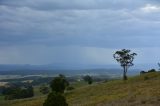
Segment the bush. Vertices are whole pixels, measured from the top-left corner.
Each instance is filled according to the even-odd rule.
[[[147,72],[156,72],[156,70],[154,69],[152,69]]]
[[[146,102],[147,101],[143,100],[142,99],[141,104],[146,104]]]
[[[32,97],[34,96],[33,87],[31,86],[29,86],[24,88],[16,87],[12,88],[12,87],[4,89],[4,93],[3,93],[5,96],[5,100],[9,100],[18,99]]]
[[[51,92],[48,96],[48,97],[45,101],[43,105],[44,106],[68,106],[68,105],[65,98],[61,93]]]
[[[140,75],[147,73],[148,72],[142,71],[141,70]]]
[[[150,69],[152,70],[148,70],[148,72],[142,71],[141,70],[140,75],[142,75],[146,73],[156,72],[156,70],[154,69]]]
[[[58,76],[60,77],[56,77],[51,83],[50,87],[52,88],[52,92],[48,95],[48,97],[45,101],[43,105],[44,106],[68,106],[68,105],[65,98],[63,94],[66,87],[69,86],[69,82],[66,80],[65,76],[61,75]]]
[[[146,76],[145,75],[144,80],[148,80],[149,78],[150,77]]]
[[[92,84],[93,80],[91,76],[87,75],[83,77],[84,81],[88,82],[88,84]]]
[[[41,86],[40,87],[40,91],[42,94],[46,94],[49,93],[49,87],[45,86],[47,85],[43,85]]]
[[[70,86],[69,87],[68,86],[66,90],[70,91],[71,90],[76,89],[74,87]]]
[[[64,76],[60,75],[60,76],[55,78],[51,83],[50,87],[52,88],[52,92],[53,91],[61,93],[64,93],[65,88],[70,85],[69,84],[69,83]]]

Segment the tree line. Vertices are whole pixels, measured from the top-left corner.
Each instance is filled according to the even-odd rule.
[[[12,86],[4,87],[2,89],[2,94],[5,95],[5,100],[11,100],[16,99],[27,98],[35,96],[34,95],[34,91],[32,86],[30,85],[29,85],[22,87],[17,86],[13,85]]]

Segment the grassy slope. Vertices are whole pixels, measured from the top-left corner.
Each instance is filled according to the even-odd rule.
[[[90,86],[87,85],[87,86],[80,87],[76,89],[71,92],[66,93],[67,99],[68,102],[70,106],[108,106],[106,105],[113,106],[144,106],[159,106],[160,102],[160,73],[150,73],[145,75],[129,78],[129,80],[128,81],[124,81],[120,80],[112,81],[106,83],[94,84]],[[43,97],[39,97],[30,99],[25,99],[12,101],[1,103],[0,102],[0,106],[42,106],[42,102],[43,103],[46,96],[41,96]]]
[[[123,106],[128,105],[141,105],[139,106],[149,104],[153,105],[160,104],[160,73],[149,73],[151,74],[142,75],[144,76],[130,78],[129,80],[124,82],[124,81],[119,80],[101,84],[94,85],[83,88],[78,89],[68,94],[68,100],[71,105],[75,105],[75,104],[91,106],[96,105],[104,105],[106,106],[107,104],[112,105],[110,104]]]

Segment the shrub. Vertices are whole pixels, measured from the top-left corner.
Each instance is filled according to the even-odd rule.
[[[69,90],[67,91],[75,89],[74,87],[70,86],[68,86],[66,90]]]
[[[152,69],[147,72],[156,72],[156,70],[154,69]]]
[[[30,86],[23,88],[17,87],[11,88],[13,87],[9,88],[6,88],[6,90],[4,90],[5,100],[10,100],[17,99],[26,98],[33,97],[34,96],[33,87],[31,86]]]
[[[68,105],[65,98],[61,93],[51,92],[48,96],[48,97],[45,101],[43,105],[44,106],[68,106]]]
[[[146,76],[145,75],[144,80],[148,80],[149,78],[150,77]]]
[[[52,92],[48,95],[48,97],[45,101],[43,105],[44,106],[68,106],[68,105],[65,98],[63,94],[66,87],[69,86],[69,82],[66,80],[65,76],[61,75],[58,76],[60,77],[56,77],[51,83],[50,87],[52,88]]]
[[[142,71],[141,70],[140,75],[146,74],[144,73],[146,73],[148,72]]]
[[[88,82],[88,84],[92,84],[93,80],[91,76],[87,75],[83,77],[84,81]]]
[[[55,78],[51,83],[50,87],[52,88],[52,92],[53,91],[61,93],[64,93],[65,88],[70,85],[69,84],[69,83],[64,76],[60,75],[60,76]]]
[[[49,93],[49,87],[45,86],[47,85],[43,85],[41,86],[40,87],[40,91],[42,94],[46,94]]]
[[[142,99],[141,104],[146,104],[146,102],[147,101],[143,100]]]

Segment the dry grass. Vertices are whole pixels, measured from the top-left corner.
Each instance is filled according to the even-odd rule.
[[[68,102],[69,102],[71,106],[77,106],[75,105],[82,106],[104,106],[108,105],[119,106],[124,106],[151,105],[153,106],[154,105],[160,104],[160,100],[159,102],[160,96],[160,73],[150,73],[144,75],[131,78],[127,81],[118,80],[116,81],[112,81],[107,83],[103,83],[85,87],[86,88],[81,88],[74,91],[68,94]]]
[[[94,84],[90,86],[89,85],[81,87],[78,88],[70,92],[66,93],[67,100],[70,106],[160,106],[160,73],[158,72],[156,73],[151,73],[140,76],[138,76],[130,78],[126,81],[118,80],[105,83]],[[43,103],[46,97],[35,97],[37,98],[19,100],[11,101],[0,103],[0,106],[42,106]]]
[[[42,97],[38,97],[26,99],[13,100],[9,100],[0,102],[0,106],[43,106],[43,103],[46,97],[47,96],[40,96]]]

